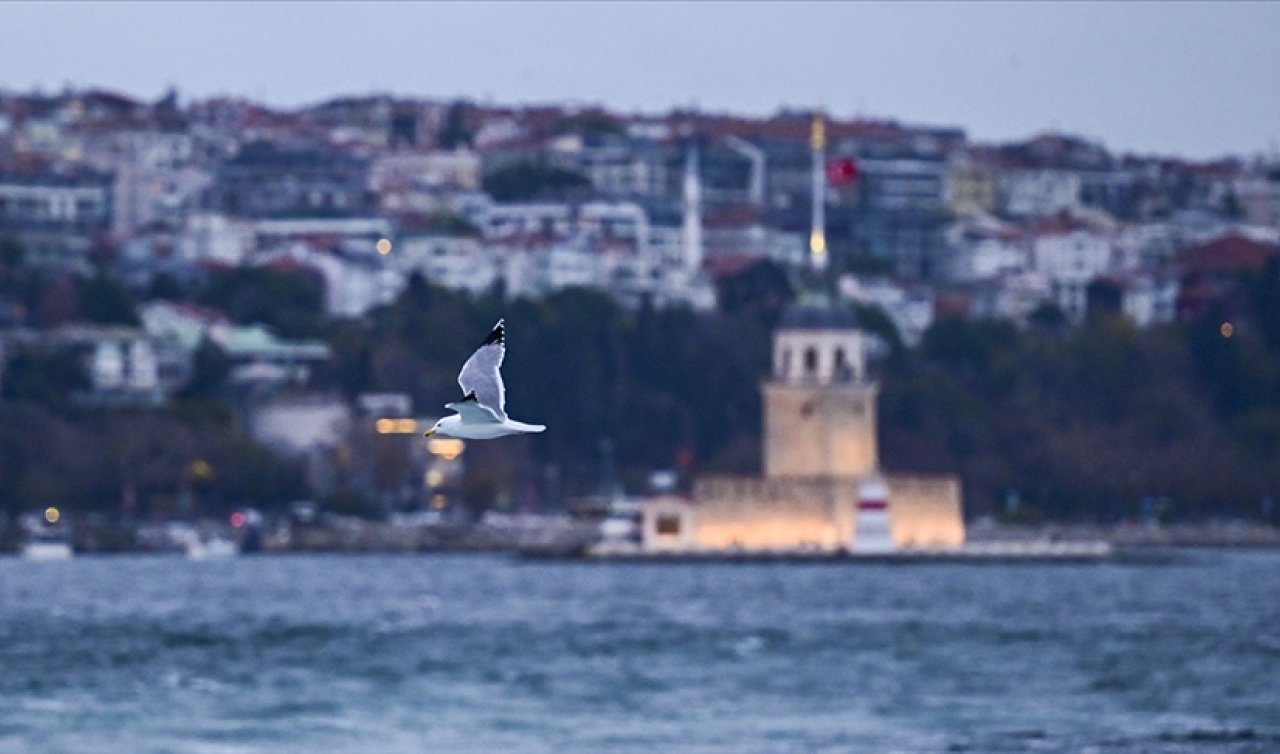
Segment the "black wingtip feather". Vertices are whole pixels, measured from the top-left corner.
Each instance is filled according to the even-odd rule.
[[[478,403],[478,399],[475,391],[473,390],[468,393],[462,400],[462,402],[467,402],[469,401]]]
[[[493,329],[481,345],[484,346],[494,343],[505,344],[505,327],[504,320],[500,319]]]

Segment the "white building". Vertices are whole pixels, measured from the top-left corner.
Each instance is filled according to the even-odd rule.
[[[565,242],[552,242],[532,245],[508,246],[500,245],[495,248],[502,267],[501,272],[507,296],[539,298],[563,288],[579,286],[584,287],[604,288],[600,256],[583,246]]]
[[[413,185],[440,188],[455,188],[467,190],[479,190],[481,162],[478,153],[465,149],[422,152],[391,153],[377,157],[370,166],[368,184],[373,191],[380,191],[399,185]]]
[[[1027,246],[1017,230],[993,217],[979,214],[954,223],[945,230],[946,257],[941,272],[943,279],[957,283],[970,283],[993,279],[1008,273],[1025,269],[1029,263]]]
[[[217,213],[192,213],[187,216],[185,225],[177,241],[181,257],[192,263],[210,263],[229,266],[240,266],[256,248],[256,240],[252,222]]]
[[[375,307],[391,303],[405,286],[405,276],[381,255],[353,252],[349,245],[325,250],[299,240],[254,256],[253,264],[263,266],[283,262],[293,263],[316,270],[324,278],[326,312],[330,317],[347,318],[361,317]]]
[[[161,382],[159,348],[147,331],[130,327],[106,327],[83,325],[74,325],[61,328],[52,334],[51,339],[56,345],[72,347],[83,353],[91,388],[86,398],[94,402],[156,404],[163,400],[167,388]]]
[[[201,192],[212,183],[212,174],[196,167],[154,168],[126,162],[114,169],[112,231],[119,236],[127,236],[139,229],[160,220],[175,219],[184,215],[187,209],[194,206]]]
[[[1236,178],[1232,183],[1232,190],[1239,208],[1243,215],[1244,221],[1252,225],[1274,227],[1280,226],[1280,177],[1274,179],[1260,173]]]
[[[1142,329],[1157,324],[1172,322],[1176,316],[1176,305],[1179,286],[1175,279],[1149,274],[1130,275],[1122,279],[1121,312]]]
[[[862,278],[852,275],[844,275],[840,281],[840,293],[846,298],[866,306],[879,308],[889,317],[905,343],[910,346],[918,344],[923,334],[934,321],[934,297],[932,289],[926,286],[904,286],[885,278]]]
[[[1172,227],[1166,223],[1145,223],[1125,226],[1118,231],[1115,237],[1116,267],[1123,270],[1159,267],[1168,264],[1179,246],[1176,235]]]
[[[327,360],[332,355],[329,346],[321,341],[288,341],[278,338],[262,325],[236,326],[218,312],[182,302],[154,301],[142,307],[139,312],[145,331],[152,341],[160,346],[159,355],[182,354],[186,361],[206,338],[221,348],[234,365],[232,380],[242,382],[305,382],[309,376],[310,365]],[[174,369],[171,377],[166,377],[166,365],[163,359],[160,364],[162,381],[176,387],[186,381],[186,369]]]
[[[473,294],[480,294],[492,289],[501,276],[498,256],[491,247],[474,237],[433,234],[401,236],[396,242],[391,256],[396,267],[404,274],[419,272],[429,281],[440,286]]]
[[[987,290],[988,295],[976,302],[974,315],[1010,320],[1019,323],[1025,323],[1029,315],[1046,302],[1054,302],[1054,289],[1047,277],[1042,274],[1034,272],[1016,272],[1007,274],[996,280],[992,281]]]
[[[1081,180],[1079,175],[1070,171],[1051,169],[1026,168],[1009,170],[1001,173],[996,177],[1001,206],[1006,214],[1016,217],[1042,217],[1076,209],[1080,206]]]
[[[360,245],[372,254],[379,240],[391,237],[393,229],[389,220],[378,217],[316,217],[312,218],[264,219],[254,221],[253,227],[257,248],[262,249],[270,248],[284,242],[322,238],[330,239],[339,243]]]
[[[1051,285],[1055,301],[1072,321],[1081,321],[1087,307],[1087,284],[1095,278],[1113,270],[1115,263],[1115,252],[1113,240],[1110,234],[1071,224],[1055,224],[1037,228],[1030,237],[1030,270],[1045,276]]]

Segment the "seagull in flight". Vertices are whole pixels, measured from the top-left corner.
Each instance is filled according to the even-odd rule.
[[[528,424],[509,419],[505,411],[505,390],[500,370],[505,353],[505,322],[501,318],[480,346],[464,364],[457,378],[465,397],[460,400],[446,404],[455,414],[441,418],[433,427],[425,432],[425,436],[440,435],[470,440],[491,439],[516,434],[541,433],[546,426]]]

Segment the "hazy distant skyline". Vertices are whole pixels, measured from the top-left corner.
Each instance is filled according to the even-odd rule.
[[[186,98],[226,94],[292,107],[342,95],[377,92],[434,99],[460,97],[497,104],[566,103],[597,104],[623,111],[660,112],[693,105],[707,111],[765,115],[783,108],[822,107],[837,117],[887,118],[918,124],[959,126],[979,141],[1017,139],[1054,129],[1101,141],[1112,150],[1175,154],[1198,158],[1276,151],[1280,138],[1280,44],[1280,4],[835,4],[714,3],[420,4],[11,4],[0,4],[0,87],[12,91],[99,86],[153,99],[172,85]]]

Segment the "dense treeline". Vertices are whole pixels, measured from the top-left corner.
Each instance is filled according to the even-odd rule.
[[[366,320],[344,324],[330,333],[337,357],[325,379],[350,395],[365,391],[408,393],[424,413],[442,412],[444,403],[458,399],[457,370],[499,316],[508,320],[508,350],[504,371],[508,387],[509,411],[517,418],[546,423],[551,429],[528,446],[531,463],[557,465],[570,494],[591,492],[600,481],[603,441],[609,441],[627,481],[638,485],[646,469],[712,464],[731,469],[753,462],[760,419],[758,381],[768,366],[770,322],[753,314],[701,316],[681,309],[624,312],[603,294],[583,289],[564,290],[539,301],[523,299],[505,303],[493,296],[474,300],[426,284],[414,276],[400,300]]]
[[[71,512],[121,512],[142,515],[222,515],[247,502],[270,507],[308,496],[302,466],[281,459],[250,442],[235,426],[224,406],[186,401],[164,409],[91,409],[72,406],[6,402],[0,409],[0,510],[14,515],[23,510],[56,504]]]
[[[943,320],[927,333],[918,353],[891,361],[885,366],[881,404],[883,453],[888,464],[958,471],[962,476],[971,513],[983,510],[1002,512],[1020,503],[1019,515],[1032,517],[1116,519],[1150,513],[1172,517],[1269,514],[1267,499],[1280,495],[1280,409],[1275,354],[1264,354],[1260,341],[1246,332],[1224,339],[1216,323],[1138,331],[1119,317],[1097,317],[1072,331],[1022,333],[1004,323]]]
[[[879,363],[882,460],[889,469],[958,472],[964,480],[968,512],[1109,520],[1149,513],[1181,518],[1218,515],[1273,516],[1280,491],[1280,288],[1280,266],[1241,282],[1239,302],[1198,322],[1138,330],[1120,317],[1100,314],[1073,328],[1054,310],[1039,312],[1026,330],[999,321],[938,320],[914,350],[903,347],[888,319],[873,309],[858,314],[890,347]],[[406,392],[425,416],[458,397],[456,370],[500,315],[509,321],[508,401],[514,417],[550,425],[538,438],[478,445],[470,452],[466,499],[475,506],[522,499],[522,487],[543,483],[554,468],[561,497],[590,493],[602,482],[606,439],[620,478],[633,490],[641,489],[649,469],[678,469],[686,481],[698,472],[759,470],[760,381],[767,376],[771,332],[788,295],[784,275],[747,281],[752,295],[725,290],[726,313],[702,315],[679,309],[625,311],[601,293],[572,288],[538,301],[464,296],[412,278],[400,299],[360,320],[322,324],[315,285],[263,273],[221,277],[187,293],[198,301],[223,307],[238,321],[268,321],[289,334],[324,337],[334,347],[335,359],[316,375],[314,388],[355,396],[367,392]],[[0,504],[11,511],[58,498],[113,511],[127,487],[169,509],[183,499],[214,507],[246,502],[269,505],[307,495],[300,469],[248,444],[226,399],[226,359],[210,346],[200,352],[194,381],[168,408],[151,411],[77,408],[62,398],[80,382],[56,355],[33,353],[11,361],[0,417]],[[216,477],[190,476],[194,459],[208,460]]]

